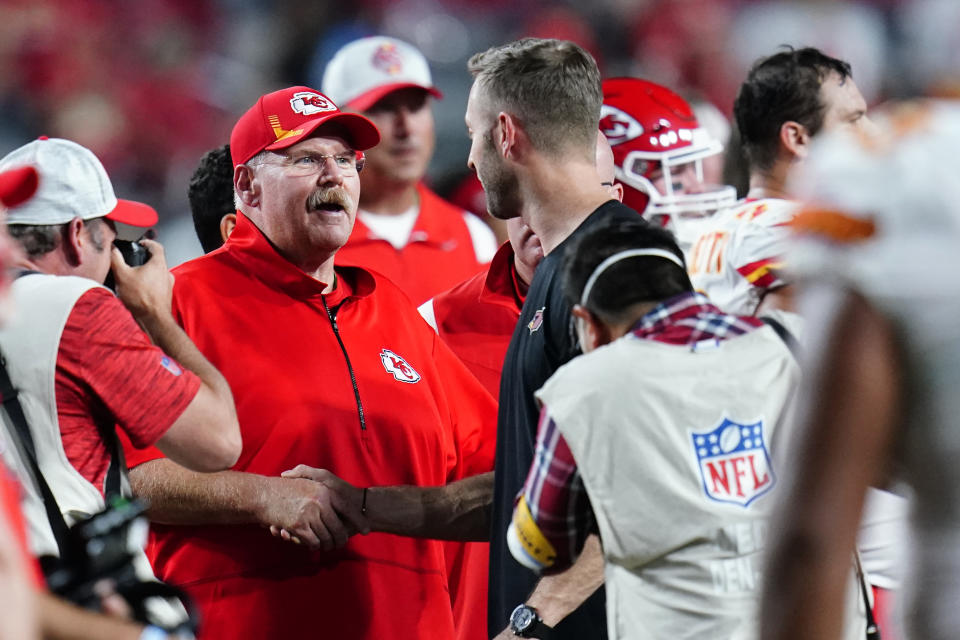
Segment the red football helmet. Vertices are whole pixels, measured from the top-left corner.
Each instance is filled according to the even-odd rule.
[[[658,221],[673,230],[682,242],[684,219],[699,219],[736,202],[736,191],[732,186],[703,184],[702,159],[722,152],[723,145],[700,126],[689,104],[677,94],[657,84],[636,78],[614,78],[603,81],[604,100],[601,111],[600,128],[609,141],[614,154],[617,178],[624,186],[624,203],[640,212],[645,218]],[[662,171],[663,190],[655,188]]]

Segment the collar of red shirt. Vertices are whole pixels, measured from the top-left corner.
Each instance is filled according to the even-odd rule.
[[[704,295],[692,291],[672,297],[661,303],[639,319],[630,332],[634,337],[681,345],[692,344],[705,340],[722,340],[746,333],[764,324],[755,317],[729,315],[723,312],[709,301]]]
[[[511,244],[507,241],[501,245],[492,260],[488,268],[483,288],[479,296],[480,300],[486,303],[506,307],[519,314],[526,296],[520,294],[520,288],[514,260],[515,254]]]
[[[458,243],[454,238],[462,225],[462,218],[452,213],[464,213],[459,208],[443,200],[422,183],[418,183],[416,187],[418,196],[418,216],[407,241],[407,245],[415,242],[434,246],[447,251],[455,249]],[[350,239],[351,244],[369,241],[385,241],[377,235],[357,217]]]
[[[303,299],[320,297],[327,284],[310,277],[283,257],[254,223],[238,210],[236,225],[223,250],[235,259],[246,272],[272,288],[282,291],[294,298]],[[366,297],[374,291],[376,284],[372,274],[358,267],[335,266],[337,278],[336,289],[325,296],[328,306],[334,306],[349,297],[358,298]]]

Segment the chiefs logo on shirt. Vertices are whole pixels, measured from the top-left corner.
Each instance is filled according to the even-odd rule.
[[[382,363],[387,372],[392,374],[397,381],[408,383],[417,383],[421,378],[420,374],[407,363],[404,358],[388,349],[384,348],[380,354]]]

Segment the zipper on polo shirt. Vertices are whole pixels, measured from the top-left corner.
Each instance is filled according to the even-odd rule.
[[[366,432],[365,417],[354,370],[351,363],[350,359],[340,334],[336,318],[337,313],[346,301],[345,299],[332,309],[327,304],[325,297],[321,296],[322,302],[332,326],[333,331],[343,354],[347,365],[355,397],[358,413],[361,431]]]

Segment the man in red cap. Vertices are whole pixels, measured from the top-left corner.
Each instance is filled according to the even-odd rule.
[[[182,370],[144,334],[118,300],[89,278],[104,279],[102,247],[113,235],[112,218],[146,226],[156,221],[156,213],[145,205],[117,200],[102,165],[90,151],[69,141],[42,139],[19,148],[0,161],[0,268],[7,278],[0,286],[0,298],[9,310],[0,333],[0,349],[35,443],[38,464],[67,520],[101,510],[109,450],[99,437],[102,431],[118,425],[139,441],[156,442],[181,462],[203,470],[228,466],[239,451],[239,434],[228,386],[172,321],[169,309],[169,283],[159,244],[151,243],[156,264],[139,271],[119,266],[117,280],[127,303],[154,340],[186,365],[196,367],[198,376]],[[4,588],[1,636],[34,639],[38,629],[44,638],[96,638],[116,640],[169,637],[158,629],[84,611],[43,590],[43,577],[28,548],[38,555],[57,552],[37,486],[4,423],[0,431],[0,507],[3,533],[0,539]],[[201,420],[206,433],[195,433]],[[19,241],[12,242],[6,224]]]
[[[234,470],[210,475],[192,473],[152,452],[128,451],[133,487],[149,500],[155,522],[152,556],[159,576],[186,587],[202,607],[206,618],[201,638],[262,639],[321,635],[337,638],[450,639],[454,631],[441,543],[432,540],[403,538],[383,533],[347,538],[351,533],[366,531],[366,504],[337,501],[322,483],[279,476],[300,463],[331,469],[362,486],[391,482],[432,487],[491,467],[493,444],[479,436],[495,419],[494,400],[421,319],[405,294],[387,279],[357,267],[340,266],[338,252],[350,236],[356,214],[364,152],[380,140],[376,127],[361,115],[341,112],[326,96],[306,87],[292,87],[263,96],[237,121],[230,140],[238,214],[236,226],[224,246],[175,270],[174,311],[183,327],[226,376],[234,392],[245,446]],[[286,531],[282,539],[271,537],[268,527]]]
[[[365,170],[361,176],[362,191],[356,223],[351,238],[339,253],[340,264],[354,264],[382,273],[399,285],[415,304],[421,304],[432,296],[475,274],[492,259],[497,247],[493,232],[478,217],[443,200],[422,183],[435,146],[432,100],[443,96],[433,84],[428,63],[419,50],[407,43],[384,35],[355,40],[342,47],[326,67],[322,82],[322,91],[347,109],[362,113],[375,123],[381,134],[381,144],[369,151]]]

